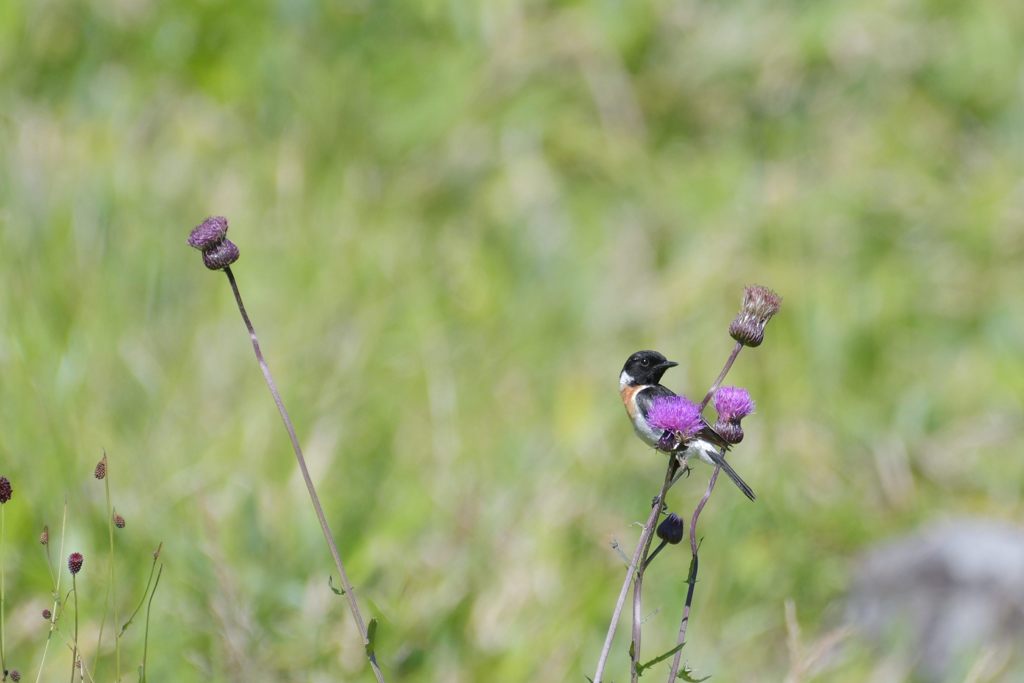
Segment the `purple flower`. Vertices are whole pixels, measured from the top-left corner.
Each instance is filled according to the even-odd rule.
[[[738,422],[754,411],[755,405],[748,392],[740,387],[725,386],[718,389],[714,397],[714,405],[720,421],[729,422]]]
[[[82,568],[84,561],[83,555],[79,552],[72,552],[68,559],[68,567],[71,574],[77,574]]]
[[[655,399],[647,417],[648,422],[654,427],[679,434],[684,439],[689,439],[696,435],[704,425],[699,406],[684,396],[663,396]]]
[[[741,309],[730,325],[729,332],[732,338],[744,345],[754,347],[758,346],[762,343],[766,324],[778,311],[781,305],[782,298],[769,288],[755,285],[745,287]]]
[[[11,499],[13,492],[11,484],[7,477],[3,476],[0,476],[0,504],[3,504],[7,502]]]

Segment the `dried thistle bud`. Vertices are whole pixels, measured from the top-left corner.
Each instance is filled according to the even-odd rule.
[[[744,345],[754,347],[758,346],[762,343],[766,324],[779,310],[781,303],[781,297],[770,289],[762,286],[754,285],[745,288],[740,311],[730,325],[729,332],[732,338]]]
[[[718,421],[714,426],[714,430],[728,443],[734,445],[740,443],[744,437],[743,429],[739,423],[726,422]]]
[[[13,489],[11,484],[7,477],[3,476],[0,476],[0,504],[6,504],[11,498],[13,493]]]
[[[94,471],[94,477],[98,480],[102,480],[106,477],[107,471],[107,456],[105,453],[101,459],[96,465]]]
[[[42,618],[47,621],[51,619],[52,615],[51,610],[49,609],[43,609],[42,612]]]
[[[222,216],[211,216],[193,229],[188,238],[187,243],[191,246],[202,251],[204,264],[208,269],[215,270],[224,269],[239,258],[239,251],[237,246],[225,237],[228,230],[228,220]]]
[[[84,556],[79,552],[74,552],[69,555],[68,562],[68,566],[69,570],[72,575],[79,573],[82,568],[84,561]]]
[[[685,536],[683,520],[676,513],[670,513],[658,526],[656,530],[657,536],[664,541],[670,544],[679,544]]]
[[[39,540],[40,544],[45,546],[48,545],[49,539],[49,532],[48,525],[44,525],[43,529],[40,535]]]
[[[126,524],[124,517],[120,514],[115,512],[113,516],[113,522],[115,526],[119,529],[125,528]]]

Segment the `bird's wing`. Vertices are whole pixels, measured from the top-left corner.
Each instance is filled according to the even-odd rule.
[[[636,405],[642,417],[646,420],[650,410],[657,398],[664,397],[675,396],[676,394],[663,385],[658,384],[646,387],[638,392],[635,396]]]

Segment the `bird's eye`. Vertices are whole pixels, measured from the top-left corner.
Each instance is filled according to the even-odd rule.
[[[650,365],[650,360],[647,358],[643,358],[641,361],[641,365],[645,367]]]

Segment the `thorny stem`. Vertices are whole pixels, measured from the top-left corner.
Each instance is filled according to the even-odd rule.
[[[299,467],[328,546],[339,574],[340,580],[354,620],[363,640],[369,662],[378,682],[384,683],[384,678],[370,645],[369,635],[358,605],[353,588],[347,576],[335,541],[322,508],[317,492],[309,472],[293,425],[272,377],[259,345],[256,333],[246,311],[236,282],[230,267],[224,267],[224,271],[230,283],[238,308],[249,333],[257,360],[290,439]]]
[[[644,527],[627,571],[626,576],[616,603],[603,647],[599,657],[593,683],[601,683],[614,636],[624,603],[635,574],[640,567],[644,551],[649,545],[666,494],[672,483],[676,464],[674,458],[669,461],[664,483],[658,497],[655,498],[650,515]],[[634,663],[639,656],[639,652],[634,652]]]
[[[699,545],[696,539],[696,526],[699,517],[713,490],[720,472],[720,467],[716,466],[709,481],[707,489],[695,509],[690,524],[690,544],[692,555],[691,565],[687,581],[688,587],[683,614],[677,638],[677,646],[685,642],[685,637],[689,619],[697,575],[698,567],[698,551]],[[670,683],[676,681],[682,654],[681,648],[675,654],[668,679]]]
[[[743,343],[737,342],[718,376],[704,397],[700,405],[700,409],[702,412],[714,394],[720,386],[725,377],[731,368],[743,347]]]

